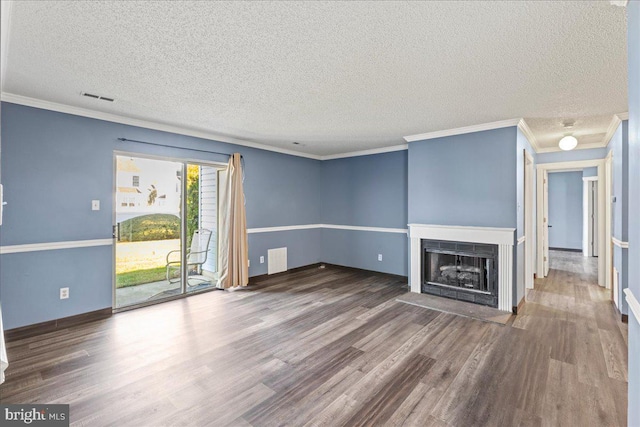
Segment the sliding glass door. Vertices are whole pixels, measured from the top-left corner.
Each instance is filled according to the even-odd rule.
[[[186,165],[187,169],[186,226],[187,250],[186,269],[186,292],[191,292],[209,288],[215,285],[215,276],[217,269],[217,218],[218,168],[209,166],[190,163]]]
[[[196,291],[210,289],[215,285],[217,238],[217,179],[219,167],[194,164],[173,160],[156,159],[125,155],[115,155],[116,173],[114,225],[115,257],[114,305],[115,309],[146,304]]]

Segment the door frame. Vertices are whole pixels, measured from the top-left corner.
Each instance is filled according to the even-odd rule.
[[[595,256],[592,250],[592,246],[590,237],[592,237],[592,221],[590,216],[590,212],[592,208],[592,188],[593,182],[599,181],[597,176],[591,176],[589,177],[583,177],[583,240],[582,244],[583,248],[583,256],[586,257]]]
[[[609,289],[611,285],[611,263],[610,259],[611,251],[610,244],[603,244],[611,240],[611,229],[605,225],[611,223],[611,210],[606,208],[605,200],[611,200],[605,197],[609,193],[606,189],[610,187],[606,169],[606,159],[601,159],[564,162],[537,164],[537,216],[537,277],[545,277],[544,266],[544,258],[549,256],[544,250],[542,243],[545,224],[544,220],[548,217],[548,206],[544,206],[544,178],[545,172],[577,171],[592,167],[597,167],[598,187],[598,193],[606,195],[598,198],[598,284]]]
[[[524,170],[525,174],[524,181],[524,218],[525,246],[524,279],[525,289],[533,289],[534,285],[534,279],[533,279],[535,260],[535,250],[536,240],[534,237],[533,227],[534,221],[533,217],[534,211],[534,158],[524,149]]]
[[[116,236],[112,237],[113,241],[112,248],[112,266],[111,270],[112,274],[112,310],[114,313],[121,312],[183,298],[196,294],[218,289],[214,285],[209,289],[205,289],[194,292],[186,292],[186,249],[186,223],[184,220],[187,202],[185,197],[186,193],[187,180],[183,178],[181,188],[182,193],[181,202],[181,249],[182,264],[181,281],[181,293],[179,294],[156,300],[143,302],[123,307],[116,308],[116,276],[115,272],[116,254]],[[183,167],[183,176],[186,177],[186,166],[189,164],[195,164],[222,169],[228,167],[227,163],[203,160],[185,157],[174,157],[150,154],[141,152],[114,150],[112,156],[113,163],[111,212],[112,216],[112,226],[116,224],[116,220],[117,156],[124,156],[135,157],[152,160],[156,160],[182,163]]]

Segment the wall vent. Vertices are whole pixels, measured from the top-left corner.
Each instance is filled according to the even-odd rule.
[[[116,100],[113,98],[111,98],[103,96],[93,94],[85,92],[82,92],[81,95],[87,97],[95,99],[97,99],[109,102],[113,102]]]
[[[284,248],[270,249],[268,251],[268,274],[273,274],[281,272],[287,271],[287,247],[282,247]]]

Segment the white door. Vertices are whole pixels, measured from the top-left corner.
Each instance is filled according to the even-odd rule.
[[[548,203],[548,173],[545,169],[543,179],[543,245],[544,274],[544,277],[548,276],[549,270],[549,238]]]

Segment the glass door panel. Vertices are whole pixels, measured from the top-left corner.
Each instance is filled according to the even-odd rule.
[[[116,182],[115,225],[114,229],[115,245],[115,309],[140,304],[181,294],[183,289],[182,282],[182,189],[183,163],[169,161],[117,155],[116,160]]]
[[[186,228],[187,232],[186,236],[188,249],[187,256],[187,266],[186,291],[191,292],[210,288],[215,285],[215,275],[217,271],[217,203],[218,185],[217,181],[219,168],[195,164],[187,164]]]

